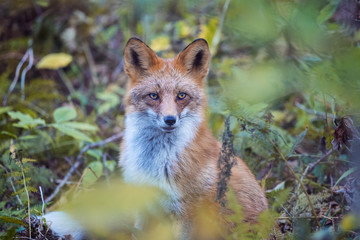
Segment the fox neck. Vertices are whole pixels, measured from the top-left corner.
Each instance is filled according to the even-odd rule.
[[[121,164],[123,167],[125,181],[141,184],[152,185],[159,187],[174,198],[179,198],[180,194],[173,179],[175,175],[174,171],[182,160],[181,156],[184,152],[187,146],[192,143],[196,136],[200,126],[205,123],[201,116],[193,116],[191,121],[187,120],[173,132],[169,133],[164,132],[149,121],[141,112],[134,112],[126,115],[125,124],[125,130],[123,150],[121,157]]]

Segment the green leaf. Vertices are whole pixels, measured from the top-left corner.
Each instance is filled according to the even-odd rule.
[[[65,126],[81,130],[96,131],[98,130],[98,127],[94,125],[89,124],[80,122],[65,122],[61,124],[64,126]]]
[[[61,107],[56,109],[53,114],[54,118],[56,123],[59,123],[75,119],[77,116],[76,110],[72,107],[66,106],[65,107]]]
[[[308,130],[308,128],[304,128],[306,129],[298,135],[297,135],[294,143],[293,146],[287,155],[287,157],[291,156],[297,146],[302,142],[306,135]]]
[[[335,188],[339,182],[346,177],[355,171],[355,168],[351,168],[349,169],[344,173],[342,175],[337,181],[334,186]]]
[[[6,235],[3,235],[2,238],[4,240],[11,240],[15,239],[16,229],[17,228],[12,227],[14,228],[11,228],[7,230],[6,231]]]
[[[31,186],[27,186],[28,193],[29,192],[33,192],[37,193],[39,191],[37,189]]]
[[[65,66],[69,65],[72,60],[72,56],[68,54],[64,53],[52,53],[54,54],[49,54],[42,58],[38,64],[37,63],[37,68],[40,69],[49,69],[56,70],[60,68],[67,67]]]
[[[105,164],[107,168],[111,171],[114,171],[117,164],[116,161],[106,161],[106,164]]]
[[[0,107],[0,115],[9,111],[12,110],[12,107]]]
[[[24,187],[20,189],[19,189],[15,192],[11,193],[11,196],[19,195],[24,192],[25,192],[25,188]]]
[[[22,136],[18,139],[25,140],[33,140],[39,138],[39,136],[35,135],[24,135],[26,136]]]
[[[21,220],[17,218],[9,216],[0,216],[0,221],[8,223],[12,223],[24,226],[27,226],[27,224]]]
[[[88,136],[76,129],[66,126],[62,124],[51,124],[51,126],[57,129],[63,133],[70,136],[76,138],[74,139],[84,140],[89,142],[93,142],[92,139],[88,137]]]
[[[1,131],[0,134],[7,135],[15,139],[17,139],[17,136],[14,134],[10,132],[6,131]]]
[[[328,20],[332,17],[336,10],[338,5],[333,3],[331,3],[327,5],[322,9],[321,8],[320,14],[317,18],[317,22],[319,23],[323,23]]]
[[[99,161],[103,158],[102,157],[103,152],[99,149],[90,149],[85,153],[88,155],[93,157],[98,161]]]
[[[24,114],[18,111],[14,112],[15,111],[9,111],[8,114],[12,119],[17,119],[21,121],[29,121],[33,119],[30,115]]]
[[[105,91],[106,92],[97,93],[96,96],[99,99],[105,102],[99,106],[98,112],[101,114],[106,112],[120,104],[120,100],[119,96],[115,92],[111,92]]]
[[[48,7],[49,4],[49,0],[37,0],[36,3],[38,5],[42,7]]]
[[[102,175],[103,169],[103,164],[99,161],[95,161],[97,162],[92,162],[87,166],[92,169],[85,169],[86,173],[83,179],[82,184],[84,187],[88,187],[94,183],[95,183],[99,176],[100,177]],[[95,175],[96,173],[96,177]]]
[[[12,119],[16,119],[21,120],[17,123],[14,123],[13,126],[27,129],[32,128],[33,128],[38,125],[44,125],[46,124],[44,120],[40,118],[33,119],[30,115],[22,113],[18,111],[14,112],[15,111],[11,111],[7,113]]]

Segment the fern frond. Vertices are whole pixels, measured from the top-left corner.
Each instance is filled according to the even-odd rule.
[[[22,162],[24,163],[31,162],[36,162],[37,160],[29,158],[22,158]]]
[[[23,179],[18,179],[20,180],[16,180],[15,183],[18,184],[23,184]],[[30,183],[31,177],[26,177],[25,180],[28,185],[29,181]]]
[[[24,186],[23,188],[20,189],[15,192],[14,192],[10,195],[12,196],[18,195],[24,192],[25,190]]]
[[[37,192],[39,191],[35,188],[31,186],[27,186],[28,191],[31,192]]]
[[[9,174],[11,177],[18,177],[22,176],[22,173],[18,171],[14,171]]]

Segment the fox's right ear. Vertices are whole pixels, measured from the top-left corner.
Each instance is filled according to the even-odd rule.
[[[210,53],[207,41],[201,38],[194,41],[190,44],[181,52],[177,55],[175,59],[177,66],[182,66],[188,73],[193,74],[196,78],[197,76],[200,82],[207,74],[209,67]]]
[[[125,49],[124,57],[125,63],[125,71],[129,76],[133,80],[137,79],[140,76],[145,74],[151,68],[155,66],[159,63],[159,59],[153,50],[138,38],[130,38],[127,43]]]

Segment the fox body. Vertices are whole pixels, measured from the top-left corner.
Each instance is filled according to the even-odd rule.
[[[181,239],[211,239],[196,236],[193,225],[194,214],[199,206],[204,203],[219,211],[218,204],[214,201],[216,193],[219,171],[217,166],[221,145],[213,136],[207,126],[205,114],[207,102],[203,80],[207,74],[210,57],[209,49],[207,43],[204,39],[196,40],[188,46],[173,59],[163,59],[159,57],[145,44],[137,38],[131,38],[128,42],[125,49],[125,71],[130,78],[125,98],[126,107],[124,136],[121,148],[120,164],[122,168],[125,181],[132,183],[156,186],[163,190],[168,197],[164,204],[165,210],[176,215],[182,224]],[[232,169],[232,174],[229,183],[244,211],[247,221],[255,221],[260,212],[267,208],[267,201],[264,193],[254,176],[244,162],[238,157],[237,163]],[[63,227],[59,224],[60,220],[56,219],[57,214],[44,215],[48,220],[53,221],[59,232],[71,234],[71,229]]]
[[[208,45],[204,39],[197,39],[172,59],[163,59],[159,57],[145,44],[140,39],[132,38],[128,41],[125,51],[125,70],[130,79],[125,99],[126,103],[125,132],[120,161],[122,167],[125,180],[133,183],[154,185],[164,190],[169,198],[166,204],[166,209],[174,213],[185,222],[191,222],[192,215],[201,202],[214,202],[219,172],[217,165],[221,145],[213,136],[207,126],[205,115],[207,103],[203,79],[207,75],[210,56]],[[267,201],[263,191],[254,176],[244,162],[238,157],[238,163],[233,167],[230,184],[243,208],[248,221],[255,221],[260,212],[267,208]]]

